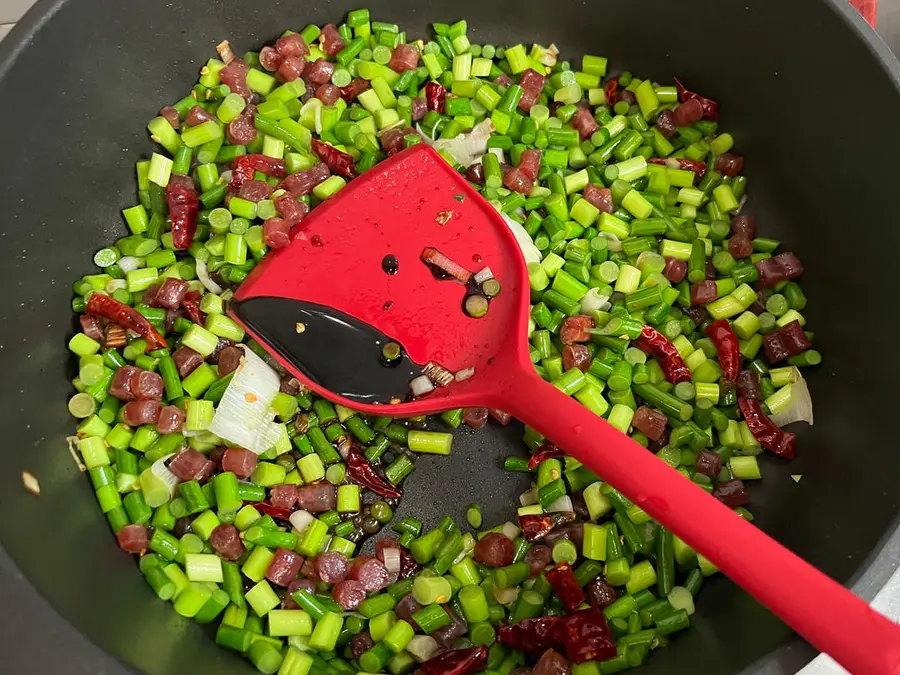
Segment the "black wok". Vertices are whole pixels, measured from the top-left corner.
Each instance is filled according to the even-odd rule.
[[[0,566],[5,569],[3,611],[35,627],[44,621],[63,642],[63,661],[41,631],[19,631],[0,637],[6,659],[3,672],[31,675],[53,663],[68,673],[124,673],[122,667],[68,628],[29,590],[10,591],[17,569],[88,639],[137,671],[155,674],[250,673],[253,666],[216,647],[204,630],[155,599],[129,557],[119,553],[89,486],[67,454],[64,438],[74,427],[63,403],[71,391],[66,340],[71,331],[71,280],[87,270],[93,251],[125,232],[119,209],[134,202],[133,162],[152,148],[143,126],[163,104],[179,99],[220,40],[227,37],[237,51],[258,47],[288,28],[334,20],[359,4],[421,36],[429,21],[468,18],[473,41],[501,44],[523,41],[557,42],[570,55],[587,52],[609,55],[613,72],[626,69],[661,80],[677,75],[692,87],[721,101],[723,124],[747,158],[752,209],[765,231],[785,241],[806,263],[807,314],[826,362],[810,377],[818,424],[800,431],[798,459],[789,466],[770,456],[761,458],[766,479],[753,489],[753,512],[769,533],[829,574],[872,594],[894,569],[888,555],[877,557],[898,525],[900,471],[893,427],[900,362],[894,356],[899,321],[880,295],[894,288],[899,235],[892,218],[900,211],[897,183],[900,134],[896,121],[900,67],[885,47],[842,0],[742,1],[519,2],[298,2],[43,0],[0,47],[0,161],[4,162],[0,187],[0,348],[2,448]],[[644,673],[794,672],[814,654],[773,617],[725,579],[716,579],[703,591],[693,628],[651,659]],[[445,511],[461,518],[465,503],[479,501],[490,523],[505,519],[523,483],[500,468],[500,458],[520,449],[518,428],[462,433],[451,458],[428,458],[410,481],[401,512],[434,521]],[[38,477],[43,491],[38,499],[21,487],[23,469]]]

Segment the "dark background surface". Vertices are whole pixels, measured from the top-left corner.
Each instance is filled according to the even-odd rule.
[[[50,672],[61,672],[73,675],[120,675],[127,672],[119,663],[88,642],[85,638],[60,617],[20,574],[0,548],[0,605],[4,610],[0,615],[0,640],[4,653],[4,671],[15,675],[34,675]],[[467,468],[452,479],[426,483],[427,475],[436,473],[437,467],[423,467],[423,475],[410,482],[408,504],[432,502],[435,510],[441,510],[441,503],[466,503],[476,499],[487,506],[487,512],[497,512],[508,503],[505,493],[511,491],[506,484],[501,490],[491,490],[484,477],[479,476],[477,466],[479,444],[470,438],[454,455],[454,466]],[[140,616],[133,616],[127,625],[120,626],[120,633],[112,639],[131,641],[136,645],[134,651],[137,656],[158,650],[173,650],[198,648],[169,607],[162,603],[152,603],[148,601],[146,611]],[[54,550],[51,541],[46,541],[46,555],[56,557],[59,567],[55,573],[67,583],[55,585],[60,591],[60,597],[50,599],[63,604],[71,603],[72,597],[91,597],[79,585],[89,583],[84,577],[70,573],[66,568],[68,556],[80,556],[77,548],[62,551]],[[900,49],[900,8],[882,3],[879,13],[879,31],[895,50]],[[740,604],[747,613],[764,612],[759,609],[747,609],[748,599],[736,599],[734,593],[728,593],[727,582],[721,582],[710,587],[700,605],[700,617],[704,612],[703,607],[716,605],[717,601]],[[78,518],[65,519],[60,513],[60,521],[67,521],[67,526],[85,527],[85,546],[93,546],[95,541],[104,537],[111,540],[106,532],[98,533],[103,524],[100,517],[88,521]],[[166,644],[146,643],[141,632],[142,624],[147,627],[152,622],[161,622],[171,626],[173,633],[171,642]],[[782,665],[791,670],[808,658],[809,650],[798,642],[782,648]],[[793,486],[787,474],[794,471],[782,466],[772,471],[766,482],[774,490],[790,490]],[[847,536],[846,532],[832,532],[820,523],[822,529],[812,528],[807,536],[828,539],[834,536],[833,543],[839,546],[840,536]],[[86,171],[91,172],[93,160],[105,161],[109,156],[109,148],[91,148],[86,157]],[[194,64],[180,64],[172,77],[182,85],[190,81],[195,69]],[[27,526],[27,514],[6,512],[5,518],[22,518],[16,529],[21,533]],[[125,156],[124,165],[130,165],[136,150],[122,146]],[[711,652],[708,656],[711,662],[718,663],[732,655]],[[700,619],[692,632],[702,633],[713,630]],[[132,132],[139,127],[135,117],[126,117],[122,125],[128,125]],[[812,469],[810,464],[800,464],[796,472],[805,474]],[[471,12],[469,17],[477,36],[478,18]],[[35,541],[43,541],[44,531],[33,530]],[[66,507],[66,501],[57,498],[56,503],[61,510]],[[805,548],[812,545],[800,535],[800,544]],[[862,565],[862,559],[855,559],[850,569]],[[106,541],[111,556],[114,549],[113,541]],[[45,401],[61,392],[46,392]],[[210,670],[215,669],[216,656],[209,663]],[[60,450],[60,463],[69,461]],[[740,124],[729,125],[733,132],[740,129]],[[41,580],[45,589],[47,579],[45,570]],[[139,87],[141,82],[127,82],[128,86]],[[876,484],[871,488],[881,494],[881,486]],[[459,494],[472,494],[471,498],[460,499]],[[127,94],[127,87],[122,85],[118,92]],[[206,652],[211,645],[204,645],[198,650]],[[402,10],[398,10],[398,20],[404,20]],[[123,574],[135,575],[134,570],[124,570]],[[827,432],[829,420],[821,420]],[[148,61],[154,58],[152,51],[146,57]],[[50,356],[37,352],[36,358]],[[93,583],[102,583],[102,579],[98,580],[96,574]],[[166,94],[171,93],[172,87],[167,86]],[[82,197],[73,192],[72,199]],[[59,281],[63,284],[69,283],[67,278]],[[78,265],[78,260],[72,255],[72,261]],[[96,617],[96,621],[102,624],[102,617]],[[666,661],[666,656],[653,661]],[[218,656],[232,658],[221,652]],[[822,376],[823,388],[827,380]],[[51,499],[49,492],[44,500]],[[335,16],[333,11],[325,16]],[[806,489],[805,482],[799,489]],[[35,560],[32,553],[30,564]],[[868,588],[869,596],[874,589]],[[125,177],[130,183],[130,175]],[[143,583],[138,578],[136,584]]]

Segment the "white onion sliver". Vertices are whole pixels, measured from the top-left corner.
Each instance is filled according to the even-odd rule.
[[[479,284],[483,283],[488,280],[493,279],[493,274],[490,267],[485,267],[474,275],[474,279],[475,283]]]
[[[167,468],[165,462],[175,454],[173,453],[164,456],[154,462],[149,469],[141,474],[140,481],[145,500],[150,507],[155,508],[167,502],[173,498],[175,493],[176,487],[179,481],[178,477]],[[156,488],[162,486],[167,493],[167,498],[160,500],[156,499],[157,493]],[[155,479],[158,483],[155,485],[149,482]]]
[[[429,378],[424,374],[413,379],[410,383],[410,391],[414,397],[419,397],[434,391],[434,386]]]
[[[401,562],[400,549],[393,547],[387,547],[383,549],[384,565],[390,575],[399,574],[401,567]]]
[[[501,533],[512,541],[514,541],[518,536],[520,532],[520,528],[512,522],[508,521],[504,523],[501,529]]]
[[[563,495],[547,506],[545,510],[548,512],[574,512],[574,507],[570,496],[566,495]]]
[[[123,256],[116,262],[122,272],[126,273],[138,269],[141,265],[141,261],[137,257],[131,256]]]
[[[213,281],[209,275],[207,266],[205,262],[199,258],[195,259],[197,277],[208,291],[214,294],[221,294],[223,291],[222,287]]]
[[[232,176],[233,170],[229,169],[224,171],[220,175],[220,179],[225,183],[230,183]]]
[[[801,421],[807,422],[811,427],[814,423],[813,406],[807,383],[801,374],[796,381],[791,384],[784,386],[791,386],[791,396],[792,400],[790,406],[786,409],[770,416],[771,421],[780,427],[794,422]]]
[[[491,148],[487,151],[494,155],[495,155],[501,164],[506,163],[506,159],[502,148]]]
[[[312,514],[304,510],[299,510],[293,512],[289,517],[289,521],[297,534],[303,534],[315,518]]]
[[[539,498],[537,489],[532,488],[522,493],[519,498],[520,505],[524,507],[533,505],[539,503]]]
[[[603,236],[608,239],[608,249],[613,252],[617,252],[622,251],[622,247],[621,242],[615,234],[607,232],[600,232],[600,236]]]
[[[668,168],[676,169],[680,169],[680,162],[678,159],[669,157],[664,160],[665,166]]]
[[[581,299],[581,311],[583,314],[587,314],[592,311],[608,309],[609,303],[609,296],[601,295],[598,288],[594,287],[589,289],[588,293]]]
[[[510,229],[518,244],[526,263],[540,263],[542,258],[541,253],[534,244],[532,239],[522,225],[505,214],[499,213]]]
[[[237,446],[248,449],[257,454],[261,454],[276,444],[281,436],[282,430],[274,423],[270,406],[280,388],[280,378],[277,372],[244,345],[237,345],[244,350],[244,356],[223,396],[216,410],[213,420],[209,426],[209,431]]]
[[[469,379],[474,376],[475,372],[475,367],[468,367],[458,371],[455,375],[455,379],[458,383]]]
[[[465,167],[467,167],[479,159],[487,151],[487,141],[494,130],[494,126],[490,119],[485,119],[466,134],[461,134],[452,139],[442,139],[436,140],[424,133],[420,125],[416,124],[416,129],[426,142],[436,150],[444,150],[450,153],[458,163]]]

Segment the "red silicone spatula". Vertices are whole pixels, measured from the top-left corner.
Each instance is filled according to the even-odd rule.
[[[289,247],[269,255],[239,288],[232,315],[286,367],[318,393],[344,405],[372,414],[411,417],[462,407],[501,408],[539,431],[612,485],[701,554],[813,644],[856,674],[900,673],[900,627],[872,610],[866,603],[773,540],[595,414],[539,377],[530,361],[527,343],[529,281],[523,257],[510,229],[490,205],[432,149],[421,144],[399,154],[359,176],[338,195],[315,209]],[[378,333],[400,343],[415,364],[436,362],[453,372],[474,367],[474,377],[439,388],[423,399],[392,405],[365,403],[391,394],[406,397],[407,363],[391,373],[378,363],[383,342]],[[473,272],[488,265],[503,288],[482,319],[470,318],[462,309],[467,288],[458,282],[437,280],[421,259],[424,248],[432,247]],[[372,374],[385,376],[395,390],[373,394]],[[397,273],[388,275],[382,266],[386,256],[396,256]],[[359,330],[356,321],[369,325],[373,331]]]

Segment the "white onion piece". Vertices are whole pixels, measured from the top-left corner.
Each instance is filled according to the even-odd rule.
[[[80,453],[79,444],[79,440],[77,436],[67,436],[66,441],[68,446],[69,452],[77,466],[82,473],[87,471],[87,467],[83,464]]]
[[[499,213],[513,234],[518,244],[526,263],[540,263],[542,258],[541,253],[534,244],[532,239],[522,225],[505,214]]]
[[[117,264],[121,270],[125,273],[138,269],[141,265],[141,261],[137,257],[131,256],[122,256],[117,262]]]
[[[220,177],[221,181],[226,183],[230,183],[232,176],[233,170],[229,169],[221,172]]]
[[[303,510],[299,510],[294,512],[289,516],[289,520],[294,530],[298,535],[303,534],[315,518],[310,512]]]
[[[545,510],[550,513],[555,512],[574,512],[574,507],[570,496],[566,495],[563,495],[547,506]]]
[[[401,562],[400,549],[393,547],[383,548],[384,565],[390,575],[394,575],[399,574],[401,567]]]
[[[474,279],[475,283],[480,284],[486,281],[494,278],[491,270],[489,267],[485,267],[474,275]]]
[[[195,258],[196,271],[198,278],[206,289],[213,294],[221,294],[223,291],[222,287],[213,281],[209,275],[207,266],[205,262],[199,258]]]
[[[512,522],[508,521],[504,523],[501,529],[501,533],[512,541],[514,541],[518,536],[520,532],[520,528]]]
[[[469,379],[474,376],[475,372],[475,367],[468,367],[458,371],[455,375],[455,379],[458,383]]]
[[[278,373],[244,345],[237,345],[244,350],[244,356],[223,396],[216,410],[213,420],[209,426],[209,431],[236,446],[248,449],[260,455],[279,441],[284,430],[274,423],[270,406],[279,390],[280,380]]]
[[[412,639],[406,645],[405,650],[411,654],[418,663],[424,663],[433,657],[440,648],[436,640],[430,636],[424,635],[414,635]]]
[[[674,586],[667,596],[668,601],[675,610],[684,609],[688,615],[693,615],[695,611],[695,607],[693,597],[689,590],[681,586]]]
[[[614,234],[607,232],[600,232],[600,236],[605,236],[608,240],[608,249],[613,252],[617,252],[622,251],[622,246],[620,241],[618,237]]]
[[[487,151],[487,141],[494,130],[494,126],[490,119],[485,119],[466,134],[461,134],[452,139],[435,139],[425,134],[420,125],[416,124],[416,129],[426,142],[436,150],[444,150],[450,153],[460,165],[467,167],[477,161]]]
[[[668,168],[676,169],[680,169],[680,162],[678,159],[669,157],[664,160],[665,166]]]
[[[499,604],[507,606],[511,605],[517,600],[519,591],[517,587],[503,588],[505,589],[495,588],[494,593],[495,598]]]
[[[105,285],[104,289],[108,294],[112,295],[116,290],[125,289],[127,286],[127,281],[124,279],[111,279]]]
[[[556,65],[559,53],[559,51],[555,44],[551,44],[542,56],[540,60],[543,65],[550,67]]]
[[[773,423],[780,427],[799,421],[803,421],[812,426],[814,422],[813,407],[810,395],[806,381],[801,374],[796,381],[791,384],[785,386],[791,386],[791,403],[788,408],[770,416]]]
[[[413,379],[410,383],[410,389],[413,396],[416,397],[422,396],[434,391],[434,386],[429,378],[424,374]]]
[[[532,488],[522,493],[519,498],[520,505],[524,507],[533,505],[539,503],[539,498],[537,489]]]
[[[610,296],[601,295],[598,288],[594,287],[589,289],[588,293],[581,299],[581,310],[582,314],[587,314],[593,311],[606,309],[610,306],[608,301]]]
[[[154,462],[149,469],[144,471],[140,477],[140,483],[146,503],[153,508],[158,507],[173,499],[179,478],[169,470],[165,464],[168,459],[172,457],[174,453],[165,456]]]
[[[315,129],[317,134],[321,134],[322,130],[322,123],[321,119],[322,105],[315,107],[314,120]]]

